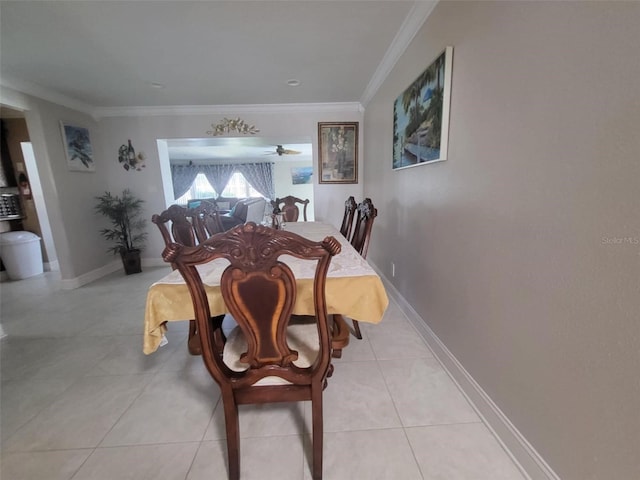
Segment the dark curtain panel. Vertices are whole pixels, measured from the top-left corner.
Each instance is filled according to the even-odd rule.
[[[220,197],[231,177],[236,169],[236,165],[201,165],[201,171],[205,176],[215,191],[218,197]]]
[[[199,172],[199,166],[193,165],[171,165],[172,181],[175,199],[179,198],[187,192],[191,186]]]
[[[193,183],[196,177],[199,173],[203,173],[219,197],[221,195],[234,172],[237,171],[243,174],[245,178],[260,194],[269,199],[275,199],[275,189],[273,177],[273,163],[247,163],[245,164],[201,165],[171,165],[172,180],[175,199],[179,198],[187,192]]]

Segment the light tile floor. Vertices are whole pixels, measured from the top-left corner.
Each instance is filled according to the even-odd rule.
[[[186,346],[187,321],[169,324],[168,345],[148,357],[142,353],[142,325],[147,287],[168,272],[168,268],[149,268],[139,275],[126,276],[118,272],[75,290],[61,290],[55,274],[47,273],[30,279],[0,284],[1,323],[8,336],[1,343],[1,456],[0,478],[4,480],[193,480],[226,478],[226,445],[219,391],[198,357],[189,356]],[[364,340],[353,339],[341,358],[334,361],[335,371],[324,394],[324,479],[329,480],[413,480],[521,480],[525,478],[429,350],[396,304],[392,303],[380,325],[361,324]],[[310,480],[310,409],[307,403],[241,407],[241,470],[243,480]]]

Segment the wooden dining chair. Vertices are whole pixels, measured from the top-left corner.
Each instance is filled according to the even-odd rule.
[[[285,222],[294,222],[298,221],[300,209],[297,204],[303,205],[303,220],[307,222],[307,206],[309,203],[309,199],[302,200],[302,199],[292,196],[287,196],[282,198],[277,198],[273,201],[271,203],[274,208],[274,213],[282,213]]]
[[[199,229],[203,229],[204,227],[199,226],[197,217],[201,214],[194,208],[188,208],[174,204],[160,214],[153,214],[152,221],[159,229],[166,247],[173,243],[177,243],[187,246],[195,246],[200,239],[205,240],[206,235],[203,231],[198,232]],[[187,339],[189,353],[193,355],[201,355],[201,350],[200,341],[195,320],[190,320],[189,325],[188,341]],[[177,268],[173,263],[172,266],[173,270]],[[170,222],[170,228],[166,227]]]
[[[351,244],[358,253],[364,258],[366,258],[374,220],[378,213],[370,198],[367,198],[357,206],[357,215],[356,222],[351,240]],[[355,335],[358,339],[362,339],[362,336],[358,321],[352,319]]]
[[[197,237],[192,218],[195,212],[180,205],[172,205],[160,214],[153,214],[152,221],[159,229],[166,246],[173,242],[180,243],[187,246],[195,246],[197,242]],[[170,230],[166,225],[170,222]]]
[[[195,232],[199,243],[203,242],[212,235],[223,232],[224,228],[218,209],[217,205],[213,202],[202,200],[198,206],[194,208],[194,212],[193,219]]]
[[[327,237],[321,242],[315,242],[288,231],[277,230],[250,222],[212,237],[193,249],[177,244],[170,244],[163,253],[163,259],[177,266],[185,279],[191,296],[202,343],[202,357],[208,371],[220,387],[226,426],[229,480],[237,480],[240,476],[240,443],[238,405],[280,402],[311,401],[312,415],[312,479],[322,479],[323,425],[322,394],[333,371],[331,360],[331,332],[325,296],[325,282],[331,258],[341,251],[340,243],[333,237]],[[284,254],[316,262],[313,289],[314,315],[309,322],[289,325],[296,299],[296,280],[291,269],[279,259]],[[230,262],[221,277],[220,290],[226,306],[239,325],[225,338],[220,322],[210,322],[209,292],[203,283],[196,266],[219,258]]]
[[[344,214],[342,222],[340,229],[340,233],[349,241],[351,233],[352,230],[354,217],[357,209],[357,204],[354,197],[350,196],[345,202],[345,207]]]
[[[378,212],[374,206],[370,198],[367,198],[357,206],[357,216],[352,238],[351,239],[351,244],[358,253],[364,258],[366,258],[372,229],[374,220],[377,216]]]

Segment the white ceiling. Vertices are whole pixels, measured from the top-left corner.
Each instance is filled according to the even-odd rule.
[[[2,84],[28,93],[47,92],[94,108],[208,105],[249,105],[309,103],[360,102],[371,88],[370,82],[398,55],[398,39],[410,40],[436,2],[392,0],[199,1],[104,1],[1,1],[0,6],[0,72]],[[298,79],[302,84],[296,88],[286,85],[288,79]],[[153,88],[152,83],[162,84],[165,88]]]

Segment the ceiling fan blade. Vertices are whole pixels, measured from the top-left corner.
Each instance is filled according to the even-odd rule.
[[[289,155],[297,155],[302,153],[303,152],[293,150],[285,149],[283,153]]]

